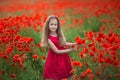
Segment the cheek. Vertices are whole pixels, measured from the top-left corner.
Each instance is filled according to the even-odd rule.
[[[55,26],[53,27],[57,29],[57,26]]]
[[[53,26],[49,26],[49,29],[53,28]]]
[[[50,24],[49,29],[54,28],[58,29],[57,28],[57,26],[53,26],[51,25]]]

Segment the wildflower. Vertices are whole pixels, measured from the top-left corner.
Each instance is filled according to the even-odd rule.
[[[37,54],[35,54],[31,57],[37,60],[39,57]]]

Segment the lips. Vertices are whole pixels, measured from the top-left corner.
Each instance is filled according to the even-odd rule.
[[[51,28],[54,29],[56,28]]]

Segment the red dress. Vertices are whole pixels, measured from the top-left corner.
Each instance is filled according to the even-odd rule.
[[[64,54],[59,54],[55,53],[51,48],[48,50],[48,53],[46,61],[44,68],[43,78],[47,78],[57,80],[61,80],[61,79],[70,77],[72,74],[70,74],[70,72],[72,69],[71,63],[70,60],[68,53]],[[49,38],[59,50],[65,49],[63,48],[65,47],[60,47],[59,44],[58,37],[55,37],[50,35]]]

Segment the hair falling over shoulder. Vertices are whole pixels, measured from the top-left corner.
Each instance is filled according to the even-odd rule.
[[[60,26],[60,22],[58,18],[59,17],[57,17],[54,15],[49,15],[51,16],[47,16],[49,17],[47,18],[45,23],[44,24],[43,30],[42,31],[41,44],[42,47],[47,47],[48,45],[48,39],[50,32],[49,28],[49,24],[51,19],[54,18],[58,21],[58,27],[56,31],[57,35],[58,35],[59,39],[60,46],[63,46],[66,42],[66,40]]]

